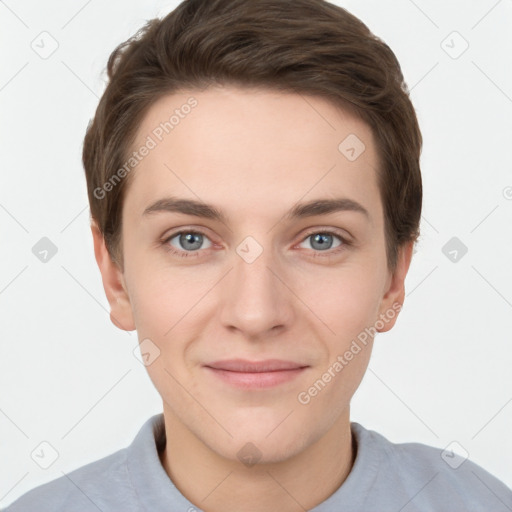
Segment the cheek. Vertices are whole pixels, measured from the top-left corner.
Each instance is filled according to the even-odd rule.
[[[184,407],[188,405],[187,396],[179,384],[181,382],[187,382],[187,390],[196,394],[195,383],[190,378],[190,368],[185,354],[189,341],[196,339],[203,325],[196,315],[200,312],[199,301],[208,289],[208,281],[200,281],[186,272],[160,268],[156,265],[139,268],[139,272],[133,280],[134,298],[132,305],[139,340],[151,339],[150,348],[159,355],[145,368],[155,387],[168,404],[172,403],[174,407]]]
[[[301,293],[305,303],[312,304],[311,309],[319,321],[315,322],[322,333],[321,337],[326,349],[326,357],[300,391],[303,395],[297,396],[298,405],[314,417],[322,417],[325,424],[331,424],[349,403],[351,398],[357,389],[366,371],[371,355],[373,344],[371,329],[378,315],[378,310],[381,298],[379,294],[382,275],[378,268],[351,266],[338,271],[322,281],[324,285],[318,286],[318,280],[304,276],[302,280],[303,285]],[[308,288],[311,292],[307,295]]]
[[[329,328],[326,332],[329,332],[342,344],[353,337],[370,324],[374,322],[381,299],[380,292],[382,277],[377,269],[366,266],[350,265],[322,274],[314,274],[303,273],[300,278],[300,288],[297,294],[301,297],[311,310],[312,314]]]
[[[175,325],[179,328],[181,323],[188,323],[194,314],[194,309],[198,304],[202,296],[209,290],[209,280],[204,272],[196,272],[186,267],[171,267],[165,264],[165,260],[152,258],[141,251],[134,255],[130,263],[130,277],[131,291],[133,296],[132,307],[138,332],[140,337],[154,337],[164,341],[173,334]]]
[[[381,275],[376,265],[354,265],[337,268],[323,269],[311,267],[309,271],[303,268],[299,274],[287,273],[286,278],[294,292],[288,299],[297,308],[303,311],[313,324],[317,324],[319,329],[325,326],[325,335],[330,338],[329,333],[336,338],[338,344],[347,342],[375,321],[381,297],[379,295]],[[213,286],[218,283],[218,272],[205,267],[200,271],[196,266],[194,271],[186,267],[162,268],[158,265],[150,265],[142,263],[131,277],[132,308],[139,337],[154,339],[168,351],[167,340],[175,337],[182,332],[188,332],[189,337],[200,327],[202,314],[207,303],[212,306],[211,301],[206,296]]]

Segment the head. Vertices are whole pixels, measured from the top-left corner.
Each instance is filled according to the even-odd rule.
[[[387,45],[371,33],[363,23],[342,8],[320,0],[258,0],[187,0],[163,19],[151,20],[133,37],[115,49],[108,62],[108,84],[86,134],[83,151],[96,255],[115,326],[138,332],[139,341],[151,345],[152,360],[147,369],[164,402],[164,410],[216,452],[231,459],[248,440],[258,446],[267,460],[284,460],[320,438],[341,418],[348,418],[349,403],[366,370],[375,332],[392,329],[404,298],[404,281],[419,232],[422,192],[419,162],[422,138],[397,59]],[[285,359],[303,367],[292,380],[259,390],[236,387],[210,372],[209,363],[234,358],[252,360]],[[269,425],[278,425],[292,408],[295,412],[269,437]]]

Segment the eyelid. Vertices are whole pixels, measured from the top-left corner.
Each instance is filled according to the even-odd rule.
[[[166,231],[160,238],[161,242],[165,242],[174,237],[180,234],[187,233],[194,233],[202,235],[208,238],[213,244],[213,240],[209,229],[203,226],[199,227],[195,227],[194,225],[189,225],[191,226],[186,226],[173,229]]]
[[[302,241],[309,236],[313,234],[321,233],[328,234],[332,234],[337,236],[347,243],[353,243],[353,237],[349,233],[344,230],[337,228],[325,226],[316,227],[306,230],[306,231],[301,240]]]

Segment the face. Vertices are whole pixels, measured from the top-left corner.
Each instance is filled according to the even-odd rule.
[[[129,330],[136,329],[144,352],[149,352],[147,370],[163,400],[165,414],[222,457],[235,460],[240,449],[249,441],[258,448],[263,462],[282,461],[305,450],[341,422],[348,422],[349,403],[367,368],[375,332],[392,328],[404,297],[403,283],[411,255],[411,246],[401,252],[395,273],[387,267],[383,209],[377,182],[378,157],[370,127],[318,97],[230,87],[185,92],[164,97],[152,106],[141,124],[133,150],[152,146],[138,162],[125,197],[122,222],[123,274],[111,263],[95,230],[96,254],[116,326]],[[245,366],[241,362],[281,361],[272,366]],[[164,124],[177,108],[178,114],[171,129]]]

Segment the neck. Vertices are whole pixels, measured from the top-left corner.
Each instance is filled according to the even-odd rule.
[[[333,426],[320,438],[299,453],[277,463],[257,464],[247,468],[237,460],[228,459],[213,451],[192,433],[169,409],[164,407],[165,426],[167,443],[160,456],[163,467],[179,491],[192,503],[206,512],[260,512],[277,509],[283,512],[297,512],[311,509],[324,501],[336,491],[346,479],[352,468],[356,453],[355,441],[350,430],[349,406],[340,416]]]

